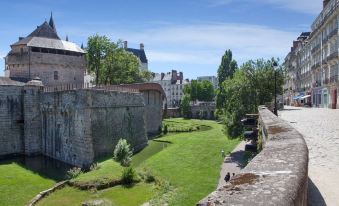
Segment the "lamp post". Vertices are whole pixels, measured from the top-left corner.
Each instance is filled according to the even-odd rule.
[[[273,66],[274,74],[274,113],[277,117],[278,116],[277,107],[277,96],[276,85],[277,87],[276,82],[276,72],[275,67],[279,66],[278,65],[275,60],[274,62],[273,60],[272,68]]]

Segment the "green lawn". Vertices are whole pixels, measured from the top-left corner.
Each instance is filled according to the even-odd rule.
[[[222,158],[220,153],[221,149],[224,149],[226,153],[233,150],[233,149],[239,142],[239,140],[228,140],[226,136],[222,133],[222,125],[212,121],[190,120],[190,121],[194,123],[204,122],[203,124],[212,128],[209,130],[191,133],[180,133],[163,137],[162,140],[173,142],[167,149],[157,154],[146,160],[145,165],[153,170],[157,175],[169,181],[177,190],[174,199],[173,197],[169,204],[175,206],[180,205],[195,205],[200,199],[204,197],[215,189],[218,180]],[[189,120],[176,119],[179,124],[184,123]]]
[[[222,133],[222,126],[214,121],[198,120],[168,119],[163,122],[173,128],[178,127],[184,128],[195,127],[198,131],[181,133],[172,133],[155,140],[149,141],[149,145],[145,149],[133,156],[132,165],[137,171],[146,168],[152,171],[156,178],[169,182],[173,191],[165,199],[169,201],[169,205],[178,206],[194,205],[202,198],[215,189],[219,178],[220,167],[222,162],[221,149],[224,149],[226,153],[234,148],[239,142],[239,140],[228,140],[226,136]],[[130,188],[119,186],[95,192],[83,191],[70,187],[66,187],[50,195],[42,200],[38,205],[81,205],[82,202],[90,200],[105,200],[109,205],[116,206],[136,206],[148,201],[159,194],[153,184],[139,183]],[[42,177],[30,171],[15,164],[0,164],[0,205],[23,205],[41,191],[50,187],[54,184],[54,181]],[[100,168],[87,173],[82,174],[73,181],[77,181],[81,183],[116,180],[120,178],[121,174],[122,168],[119,164],[109,158],[99,162]]]
[[[40,206],[59,206],[63,205],[72,206],[78,206],[82,203],[91,200],[105,200],[106,205],[113,206],[135,206],[140,205],[145,202],[152,198],[152,184],[148,184],[140,183],[130,188],[126,188],[121,186],[118,186],[111,188],[95,192],[87,191],[83,191],[70,187],[66,187],[61,190],[56,191],[56,192],[44,199],[37,204]]]
[[[55,181],[46,178],[41,176],[40,175],[29,170],[14,162],[0,162],[0,206],[20,206],[24,205],[34,197],[40,192],[53,186]]]

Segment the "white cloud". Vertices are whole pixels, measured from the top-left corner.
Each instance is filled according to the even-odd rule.
[[[167,26],[141,31],[135,33],[123,32],[118,35],[135,45],[143,41],[150,62],[177,62],[197,64],[218,64],[223,53],[226,49],[230,49],[234,52],[234,57],[241,62],[251,59],[262,58],[279,57],[283,58],[288,52],[293,40],[297,37],[297,33],[279,30],[263,26],[243,24],[235,24],[212,23],[208,24],[189,25]]]
[[[268,4],[273,5],[279,8],[291,10],[302,13],[317,14],[321,12],[322,6],[322,1],[320,0],[208,0],[209,2],[209,6],[223,6],[232,3],[238,4],[239,3],[251,3]]]

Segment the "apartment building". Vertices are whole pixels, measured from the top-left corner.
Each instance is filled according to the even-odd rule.
[[[301,102],[306,103],[315,107],[335,108],[339,108],[339,105],[337,101],[339,93],[338,75],[339,71],[338,39],[339,13],[339,0],[323,0],[323,9],[311,26],[311,32],[304,32],[293,42],[293,46],[290,53],[285,57],[285,65],[287,72],[287,76],[284,88],[284,100],[285,104],[292,104],[296,102]]]

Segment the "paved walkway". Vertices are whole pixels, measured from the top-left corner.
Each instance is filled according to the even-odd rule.
[[[309,205],[318,205],[339,206],[339,110],[326,109],[322,108],[306,108],[286,107],[284,111],[279,111],[279,116],[287,121],[301,133],[304,135],[309,151]]]
[[[244,150],[246,142],[244,141],[243,141],[227,156],[226,156],[222,165],[220,173],[220,177],[218,185],[218,188],[224,185],[225,185],[225,183],[224,178],[228,171],[230,173],[232,177],[232,173],[238,174],[241,169],[242,169],[243,165],[243,156],[245,152]]]

